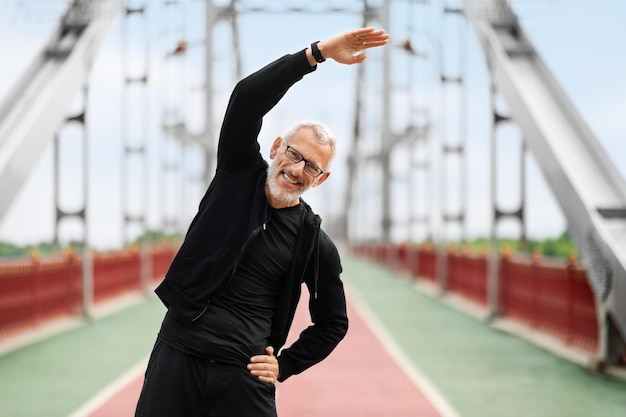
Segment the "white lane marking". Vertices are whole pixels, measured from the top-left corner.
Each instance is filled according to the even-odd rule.
[[[346,291],[351,303],[359,315],[381,343],[383,347],[399,367],[424,395],[439,413],[443,417],[461,417],[461,416],[434,385],[415,364],[411,361],[397,344],[363,299],[353,287],[345,282],[346,286]]]
[[[148,356],[137,363],[116,379],[101,390],[78,409],[67,417],[88,417],[116,394],[124,388],[145,371],[148,361]]]

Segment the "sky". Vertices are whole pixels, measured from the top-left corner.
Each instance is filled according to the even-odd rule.
[[[130,213],[146,212],[149,228],[164,228],[165,219],[176,219],[178,231],[185,231],[205,188],[202,182],[204,152],[198,144],[182,146],[160,128],[168,122],[184,119],[190,131],[199,134],[204,128],[203,68],[204,2],[191,0],[168,6],[163,2],[151,2],[145,19],[115,20],[96,56],[90,76],[88,111],[88,236],[93,247],[107,249],[120,246],[127,232],[131,237],[137,230],[124,231],[122,216],[123,139],[134,145],[145,139],[147,156],[144,163],[133,157],[127,161],[133,180],[127,186]],[[462,70],[467,81],[467,171],[464,177],[468,192],[467,231],[471,238],[490,235],[489,154],[490,115],[489,98],[489,73],[471,25],[442,18],[441,4],[455,5],[459,2],[431,0],[426,6],[406,0],[393,0],[388,30],[392,49],[392,128],[399,132],[418,116],[420,106],[431,104],[433,132],[420,156],[434,163],[430,175],[418,178],[409,165],[407,147],[400,147],[392,158],[394,205],[392,238],[396,241],[419,240],[425,231],[418,225],[408,226],[409,211],[431,213],[433,226],[437,231],[443,180],[437,168],[441,137],[455,130],[455,112],[443,113],[441,86],[436,83],[438,54],[450,74]],[[626,2],[618,0],[519,0],[510,2],[530,40],[622,174],[626,177],[626,102],[626,56],[619,51],[626,38]],[[266,154],[273,139],[301,119],[319,119],[328,124],[339,139],[339,149],[330,180],[304,197],[327,222],[341,212],[346,188],[345,160],[349,152],[354,114],[356,68],[328,62],[295,86],[267,117],[259,140]],[[298,51],[312,42],[361,25],[363,19],[355,13],[244,13],[238,20],[243,77],[285,53]],[[62,1],[31,1],[5,0],[0,3],[0,100],[48,38],[66,4]],[[28,244],[51,240],[54,232],[52,149],[50,145],[0,225],[0,241]],[[527,230],[531,238],[558,237],[566,228],[566,222],[532,156],[528,156],[528,198]],[[80,132],[71,126],[62,129],[61,207],[69,212],[83,205]],[[228,96],[236,81],[230,26],[223,21],[215,28],[214,126],[218,129]],[[357,239],[376,238],[381,192],[375,166],[359,177],[358,204],[369,211],[352,216]],[[498,155],[500,167],[499,194],[503,207],[517,205],[516,152],[516,136],[512,131],[511,140]],[[366,62],[366,126],[374,134],[380,128],[377,115],[380,110],[380,51],[374,51]],[[84,232],[78,221],[66,220],[61,225],[61,241],[81,240]],[[330,2],[286,2],[249,0],[242,3],[278,9],[285,3],[322,9]],[[137,75],[143,72],[148,61],[149,87],[124,89],[125,74]],[[398,46],[407,39],[428,58],[409,60]],[[190,47],[185,58],[168,56],[180,38],[188,39]],[[515,224],[504,224],[500,233],[515,236],[519,232]],[[420,190],[410,194],[409,178],[416,178]],[[377,138],[368,137],[362,146],[376,148]],[[355,9],[360,1],[331,2]],[[68,114],[83,104],[78,96]],[[179,170],[163,170],[164,165],[178,164]],[[433,39],[441,39],[444,46],[438,49]],[[455,201],[454,183],[449,200]],[[458,59],[465,50],[465,61]]]

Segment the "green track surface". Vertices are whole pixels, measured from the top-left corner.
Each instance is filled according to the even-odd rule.
[[[526,341],[491,328],[484,323],[418,291],[409,281],[375,264],[344,255],[344,280],[378,318],[399,347],[463,417],[514,417],[626,417],[626,382],[593,374]],[[0,417],[67,417],[99,391],[149,354],[165,310],[156,297],[150,296],[142,302],[95,321],[80,326],[0,356]]]
[[[626,417],[626,382],[605,376],[595,375],[572,363],[543,350],[524,340],[493,329],[482,322],[416,290],[412,283],[374,264],[348,257],[344,258],[345,280],[360,296],[394,339],[396,343],[415,365],[434,385],[462,417]]]
[[[95,394],[149,354],[165,310],[161,303],[154,297],[147,297],[146,301],[124,309],[116,313],[6,354],[0,357],[0,417],[66,417],[90,399]]]

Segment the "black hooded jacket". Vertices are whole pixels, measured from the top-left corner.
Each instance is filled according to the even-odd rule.
[[[205,310],[213,295],[230,280],[249,243],[261,229],[267,218],[267,202],[265,191],[268,163],[262,158],[257,140],[264,115],[275,106],[291,86],[317,68],[309,65],[304,50],[295,54],[286,55],[240,81],[236,86],[229,101],[219,138],[216,173],[199,205],[199,209],[188,230],[184,241],[169,269],[164,280],[156,289],[156,293],[168,308],[189,320],[197,319]],[[281,291],[274,316],[269,344],[278,352],[284,345],[300,298],[301,284],[306,282],[310,295],[309,309],[313,324],[303,331],[293,344],[279,353],[278,358],[282,381],[294,374],[298,374],[326,357],[345,335],[348,325],[344,290],[340,277],[342,269],[338,252],[333,242],[320,227],[321,219],[302,201],[306,211],[286,281]]]

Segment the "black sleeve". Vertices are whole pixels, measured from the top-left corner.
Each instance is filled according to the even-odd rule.
[[[292,375],[298,374],[326,358],[344,337],[348,328],[348,321],[344,288],[340,276],[342,269],[339,254],[335,246],[326,234],[322,232],[320,246],[321,250],[319,263],[320,267],[317,289],[317,299],[315,295],[314,282],[306,281],[310,293],[309,308],[313,324],[303,331],[295,342],[288,348],[282,350],[278,358],[281,377],[279,381],[283,381]]]
[[[317,67],[311,67],[306,57],[305,49],[295,54],[285,55],[238,82],[232,93],[227,107],[218,142],[217,159],[217,170],[233,170],[257,162],[260,158],[260,147],[257,140],[262,124],[262,119],[280,100],[292,85],[303,78],[308,73],[314,71]]]

